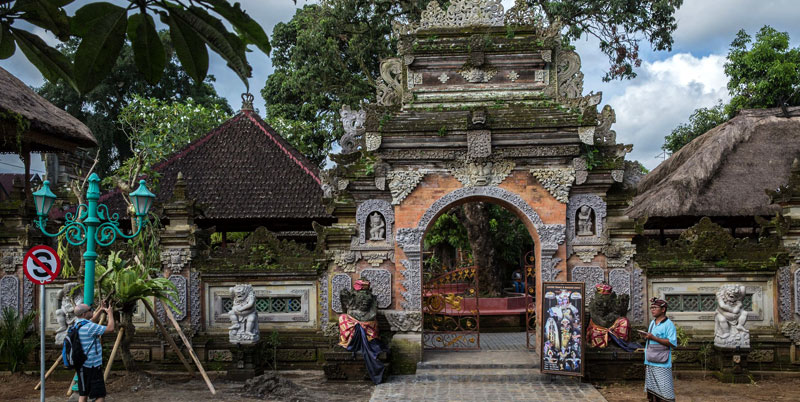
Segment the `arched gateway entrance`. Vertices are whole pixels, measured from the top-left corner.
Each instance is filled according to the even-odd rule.
[[[463,187],[447,193],[434,201],[424,212],[413,227],[397,229],[396,240],[405,257],[399,261],[404,270],[400,273],[407,279],[402,283],[406,289],[402,294],[404,309],[418,311],[430,317],[422,325],[422,345],[423,349],[445,350],[480,349],[480,313],[478,296],[479,286],[474,269],[462,269],[437,278],[430,278],[429,284],[422,280],[422,244],[424,235],[439,216],[450,208],[469,202],[483,201],[495,203],[511,211],[522,220],[534,241],[535,269],[530,274],[535,276],[534,282],[538,289],[542,280],[547,281],[555,280],[560,270],[555,267],[563,259],[556,256],[559,244],[563,243],[565,238],[565,225],[558,223],[545,224],[535,207],[531,205],[531,200],[539,200],[538,207],[554,216],[552,208],[561,209],[558,205],[546,201],[527,185],[517,188],[513,188],[520,182],[512,180],[506,188],[495,186]],[[535,326],[529,324],[525,330],[529,345],[535,345]],[[405,202],[395,208],[395,214],[401,216],[406,213]],[[538,305],[541,300],[528,300],[529,313],[533,313],[533,305]],[[539,298],[539,290],[532,292]],[[414,205],[414,197],[409,204]]]

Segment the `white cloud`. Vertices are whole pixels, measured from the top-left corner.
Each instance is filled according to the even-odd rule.
[[[622,143],[634,144],[634,151],[626,158],[630,160],[638,160],[651,170],[661,161],[655,156],[661,152],[660,148],[666,135],[679,124],[687,121],[689,116],[696,108],[712,106],[720,99],[726,102],[730,98],[726,89],[727,79],[724,73],[725,56],[712,54],[704,57],[697,57],[687,53],[678,53],[662,61],[643,63],[639,78],[627,85],[621,93],[608,99],[608,103],[616,110],[617,123],[612,127],[617,133],[617,142]]]

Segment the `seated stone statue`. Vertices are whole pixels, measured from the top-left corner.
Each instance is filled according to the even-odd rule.
[[[345,313],[339,316],[340,345],[346,347],[350,344],[356,329],[356,325],[359,323],[366,333],[368,340],[378,339],[378,327],[376,319],[377,313],[377,298],[372,294],[369,280],[361,279],[356,281],[353,287],[354,290],[344,289],[340,294],[341,305],[343,306]]]
[[[233,305],[228,314],[232,324],[229,328],[229,341],[234,344],[250,344],[258,342],[260,338],[257,313],[255,303],[256,299],[253,287],[249,284],[238,284],[230,288],[230,292],[233,299]]]
[[[69,283],[65,283],[57,295],[60,306],[55,312],[56,319],[59,326],[55,334],[55,341],[56,345],[62,345],[68,329],[75,322],[74,308],[76,304],[82,302],[82,295],[78,294],[71,294],[73,290],[78,284],[74,282]]]
[[[370,215],[370,241],[382,241],[386,239],[385,234],[385,225],[384,220],[378,212],[375,212]]]
[[[716,295],[718,305],[715,320],[715,338],[714,342],[715,346],[725,348],[750,348],[750,340],[749,331],[744,326],[747,319],[747,313],[743,305],[743,301],[746,294],[745,286],[728,284],[721,286]]]
[[[610,334],[615,342],[625,349],[628,347],[627,342],[629,339],[630,325],[628,320],[625,316],[628,310],[629,296],[624,294],[619,296],[614,292],[611,286],[607,284],[596,284],[596,292],[588,307],[591,319],[587,330],[587,334],[589,339],[589,346],[595,348],[604,348],[608,346],[608,338]]]
[[[592,228],[591,216],[592,212],[592,208],[587,205],[584,205],[579,208],[577,224],[578,222],[578,230],[577,234],[580,236],[589,236],[594,235]]]

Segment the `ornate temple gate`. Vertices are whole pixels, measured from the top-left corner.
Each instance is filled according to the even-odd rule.
[[[536,260],[534,252],[528,252],[524,258],[524,273],[523,278],[525,285],[525,319],[526,347],[529,349],[535,349],[536,347],[536,287],[531,285],[535,283],[536,278],[535,265]]]
[[[432,271],[423,271],[422,299],[423,325],[423,348],[431,350],[463,350],[480,349],[480,337],[479,328],[480,324],[479,301],[479,284],[475,266],[470,266],[443,273]]]

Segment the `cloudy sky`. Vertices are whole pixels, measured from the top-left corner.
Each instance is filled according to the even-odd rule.
[[[713,105],[720,99],[729,100],[723,67],[730,43],[739,29],[744,29],[752,35],[765,24],[790,34],[793,48],[800,45],[800,4],[795,0],[684,0],[684,4],[677,13],[678,27],[672,52],[653,52],[645,45],[642,54],[643,62],[636,79],[605,83],[601,80],[608,67],[608,60],[598,49],[596,41],[589,39],[576,42],[577,49],[582,58],[582,70],[585,75],[584,91],[603,91],[603,104],[610,104],[616,111],[617,121],[613,128],[617,131],[617,141],[634,145],[634,150],[627,158],[642,161],[650,170],[658,165],[664,136],[679,124],[685,122],[694,109]],[[296,5],[290,0],[240,0],[243,8],[271,35],[273,27],[279,22],[289,21],[297,8],[308,3],[298,0]],[[217,78],[216,89],[236,110],[241,104],[240,95],[245,89],[244,85],[225,65],[219,57],[210,52],[212,56],[210,71]],[[269,58],[257,51],[247,55],[254,68],[249,90],[256,96],[256,107],[264,113],[264,101],[260,96],[260,91],[272,69]],[[41,74],[18,52],[11,59],[0,61],[0,65],[31,86],[40,86],[43,81]],[[3,159],[0,163],[0,172],[15,170],[10,165],[21,166],[21,162]],[[513,4],[513,0],[502,0],[507,9]]]

